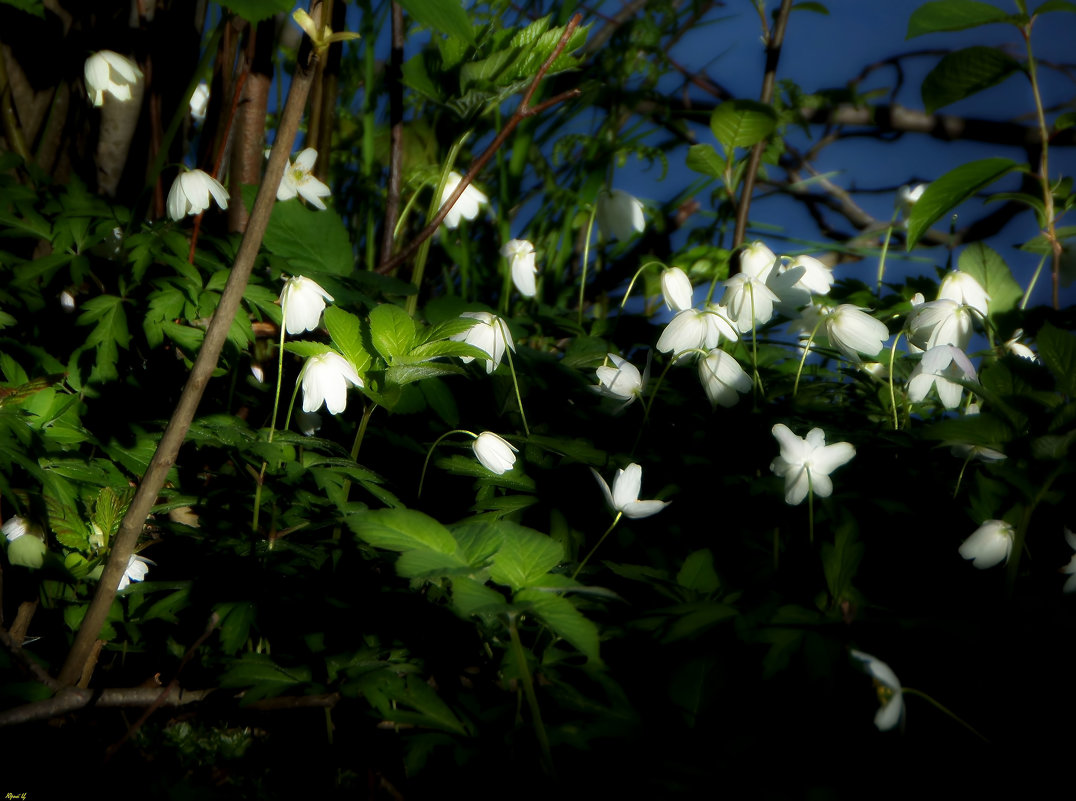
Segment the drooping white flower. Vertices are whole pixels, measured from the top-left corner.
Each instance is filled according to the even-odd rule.
[[[740,255],[740,272],[765,284],[778,263],[777,257],[770,248],[760,241],[755,241],[744,247]]]
[[[328,352],[312,356],[306,361],[301,374],[301,382],[303,393],[303,403],[302,407],[305,412],[315,412],[324,404],[331,414],[339,414],[346,409],[348,384],[362,389],[363,382],[352,363],[337,352]]]
[[[850,304],[841,304],[825,316],[825,324],[826,335],[831,344],[853,361],[860,361],[860,355],[876,356],[889,336],[889,331],[885,324],[874,318],[858,307]]]
[[[1032,349],[1020,341],[1024,333],[1022,329],[1016,329],[1013,333],[1013,337],[1004,343],[1004,347],[1006,351],[1020,358],[1026,359],[1030,361],[1037,362],[1038,358]]]
[[[959,555],[972,561],[973,566],[979,569],[987,569],[1003,562],[1007,562],[1012,550],[1014,530],[1011,524],[1001,520],[987,520],[959,547]]]
[[[595,370],[600,384],[594,389],[604,396],[626,401],[626,405],[632,402],[641,395],[645,386],[645,378],[636,367],[626,360],[609,352],[608,359],[613,362],[613,366],[605,365],[600,366]]]
[[[1076,592],[1076,553],[1074,553],[1068,564],[1061,568],[1060,572],[1069,576],[1063,588],[1063,592],[1067,594]],[[1064,536],[1069,547],[1076,551],[1076,533],[1066,528],[1064,530]]]
[[[320,415],[314,412],[310,412],[300,411],[296,417],[296,422],[299,429],[304,436],[311,437],[321,429],[322,425],[322,419]]]
[[[750,392],[753,384],[752,380],[743,369],[735,358],[723,350],[714,348],[698,364],[700,380],[712,406],[720,405],[727,408],[737,404],[740,394]]]
[[[808,255],[799,255],[792,259],[785,267],[786,272],[803,267],[803,273],[796,282],[795,286],[816,295],[827,295],[834,282],[833,270],[820,260]]]
[[[852,650],[851,655],[863,664],[868,674],[874,679],[881,707],[875,715],[874,722],[877,728],[882,731],[890,730],[898,724],[903,714],[904,708],[901,684],[892,669],[885,663],[872,656],[857,650]]]
[[[928,350],[940,345],[950,345],[966,351],[972,332],[972,312],[963,304],[949,298],[942,298],[937,300],[916,305],[906,320],[906,325],[909,341],[919,349]]]
[[[900,214],[905,220],[909,217],[914,206],[922,196],[927,188],[927,184],[920,184],[913,186],[903,186],[898,189],[895,201],[896,208]]]
[[[204,122],[206,116],[210,95],[210,91],[206,82],[202,80],[196,88],[191,97],[190,104],[190,112],[193,119],[197,122]]]
[[[663,270],[661,277],[661,284],[664,301],[668,309],[676,312],[680,312],[693,308],[693,288],[690,280],[685,272],[677,266]]]
[[[126,569],[117,587],[117,591],[121,591],[127,587],[132,581],[137,582],[143,581],[149,570],[149,566],[155,563],[142,556],[136,554],[132,554],[129,559]]]
[[[990,296],[974,277],[961,271],[950,271],[943,279],[939,289],[938,299],[950,299],[976,310],[983,316],[987,315]]]
[[[321,210],[325,210],[326,206],[320,198],[331,196],[331,191],[329,187],[317,178],[311,172],[316,162],[318,152],[312,148],[306,148],[298,154],[293,162],[288,165],[283,174],[277,193],[277,200],[284,201],[294,198],[299,195],[312,205]]]
[[[513,468],[518,450],[503,438],[493,432],[485,431],[478,435],[472,444],[473,451],[482,465],[497,475],[501,475]]]
[[[318,326],[327,302],[331,302],[335,299],[313,280],[300,276],[293,276],[287,280],[279,298],[286,330],[288,334],[293,335],[315,330]]]
[[[645,228],[645,220],[641,201],[629,194],[620,190],[602,190],[597,197],[596,221],[603,238],[610,240],[628,241],[636,233],[642,233]]]
[[[221,209],[228,209],[229,194],[221,183],[200,169],[187,171],[181,171],[171,187],[167,200],[167,210],[170,218],[177,221],[188,215],[196,216],[206,210],[214,199]]]
[[[4,522],[0,530],[9,542],[13,542],[18,539],[28,534],[40,534],[40,528],[31,523],[25,518],[19,515],[15,515]]]
[[[614,478],[612,490],[598,472],[592,468],[592,472],[599,483],[608,504],[613,511],[633,519],[649,517],[661,511],[669,503],[658,500],[638,500],[641,487],[641,466],[633,462],[623,469],[618,469]]]
[[[536,255],[534,245],[527,240],[511,239],[501,249],[501,255],[508,259],[513,283],[522,295],[526,297],[534,297],[536,293]]]
[[[742,271],[724,282],[725,290],[721,302],[740,333],[751,331],[753,326],[764,325],[774,317],[774,305],[780,302],[780,297],[768,287],[763,279]]]
[[[738,335],[714,313],[707,310],[698,310],[689,308],[678,313],[664,329],[655,346],[658,352],[676,355],[695,349],[716,347],[723,333],[731,333],[734,340]]]
[[[461,219],[474,220],[478,216],[481,206],[488,205],[488,197],[472,183],[467,186],[457,201],[448,212],[444,220],[444,225],[450,229],[456,229],[459,225]],[[444,206],[464,177],[457,172],[451,171],[447,179],[441,198],[440,206]]]
[[[913,369],[908,382],[908,399],[914,403],[921,402],[929,392],[931,387],[936,387],[940,399],[946,409],[955,409],[959,404],[963,388],[958,379],[976,380],[976,372],[974,366],[963,351],[950,345],[940,345],[925,352],[919,364]]]
[[[810,489],[820,497],[829,497],[832,492],[832,481],[829,476],[835,469],[845,464],[855,456],[855,448],[849,443],[843,442],[826,445],[824,432],[819,428],[812,429],[805,438],[797,437],[785,424],[776,424],[771,431],[781,447],[781,454],[771,464],[771,471],[785,479],[785,501],[790,505],[797,505],[803,501]]]
[[[485,368],[487,373],[491,373],[497,369],[507,348],[515,352],[515,346],[507,325],[502,319],[488,312],[464,312],[460,317],[476,319],[478,322],[465,332],[449,337],[455,341],[461,341],[474,346],[486,352],[490,358],[486,360]],[[461,356],[461,361],[468,364],[475,357]]]
[[[112,95],[117,101],[126,102],[132,100],[132,86],[143,80],[143,74],[134,61],[110,50],[102,50],[90,56],[84,64],[84,78],[89,98],[95,107],[103,106],[105,93]]]

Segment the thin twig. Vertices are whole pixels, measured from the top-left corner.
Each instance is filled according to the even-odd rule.
[[[395,231],[398,218],[402,173],[403,133],[403,91],[402,72],[404,44],[405,40],[402,7],[394,0],[392,4],[392,46],[389,64],[386,74],[386,81],[389,92],[391,136],[387,198],[381,248],[381,259],[382,265],[391,258]]]
[[[422,243],[434,235],[453,206],[467,188],[522,120],[536,115],[549,108],[570,98],[580,96],[580,90],[574,89],[564,92],[533,107],[529,105],[532,98],[545,74],[563,51],[582,18],[580,14],[576,14],[568,23],[556,47],[537,72],[517,109],[501,131],[482,154],[477,158],[451,195],[442,205],[430,223],[413,239],[409,245],[394,257],[382,261],[377,270],[381,274],[388,273],[412,257],[418,250]]]
[[[58,678],[62,685],[71,685],[76,681],[111,606],[119,583],[148,516],[176,458],[219,357],[253,267],[304,110],[317,57],[314,48],[306,46],[306,59],[300,56],[264,178],[257,195],[249,222],[228,280],[180,399],[119,529],[98,587]],[[310,12],[316,23],[320,20],[321,0],[313,0]]]

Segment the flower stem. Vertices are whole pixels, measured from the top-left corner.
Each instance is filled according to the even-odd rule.
[[[512,350],[508,347],[506,342],[505,352],[508,359],[510,372],[512,377],[514,390],[516,396],[517,402],[526,436],[529,437],[530,433],[523,405],[517,377],[512,356]]]
[[[1027,305],[1033,290],[1039,278],[1048,254],[1044,253],[1035,271],[1021,300],[1020,305],[1021,311],[1026,310]]]
[[[665,268],[665,264],[656,260],[651,260],[640,266],[631,279],[620,304],[620,310],[624,309],[629,298],[635,283],[645,270],[654,265]]]
[[[894,211],[893,217],[887,227],[881,250],[877,278],[877,293],[880,298],[881,295],[886,259],[893,230],[899,213],[899,209]]]
[[[983,742],[988,744],[991,742],[973,727],[939,702],[927,694],[912,688],[902,687],[901,690],[904,695],[912,695],[924,699],[940,711],[965,728]]]
[[[814,496],[812,479],[809,467],[804,470],[806,470],[808,481],[808,491],[807,495],[808,505],[809,529],[809,542],[813,545],[814,538],[813,496]]]
[[[597,542],[580,563],[570,577],[574,580],[579,574],[594,554],[613,530],[623,515],[623,512],[618,512],[611,525],[606,530]]]
[[[578,324],[582,329],[583,319],[586,281],[590,250],[590,244],[596,217],[597,206],[596,202],[591,211],[584,240],[582,271],[580,282],[578,305]]]
[[[509,630],[513,653],[516,658],[520,679],[523,685],[524,694],[531,713],[532,723],[542,756],[543,765],[548,774],[553,775],[554,769],[548,736],[542,721],[540,709],[534,689],[533,679],[531,675],[525,652],[519,636],[515,615],[509,617]]]
[[[278,347],[278,366],[273,408],[268,437],[268,442],[272,442],[274,437],[282,384],[284,348],[286,332],[283,314],[280,329],[280,339]],[[260,512],[260,503],[263,484],[267,467],[267,462],[263,460],[257,480],[252,517],[252,531],[257,532]]]
[[[893,417],[894,431],[899,430],[900,426],[899,421],[895,393],[894,374],[895,354],[896,348],[902,333],[898,332],[894,339],[890,352],[890,361],[888,373],[888,378],[890,397]]]
[[[459,429],[455,429],[447,432],[438,437],[430,447],[425,460],[423,466],[417,493],[417,497],[420,497],[423,489],[425,475],[434,450],[441,441],[453,434],[466,434],[470,436],[474,439],[477,439],[477,435],[468,430]]]
[[[803,346],[803,353],[798,367],[794,384],[793,397],[797,397],[798,387],[807,356],[810,351],[811,346],[819,329],[824,322],[824,317],[816,324],[807,341]]]

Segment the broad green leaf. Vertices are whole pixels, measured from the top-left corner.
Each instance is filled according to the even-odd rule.
[[[361,334],[362,324],[358,317],[336,306],[328,306],[323,313],[323,322],[330,335],[344,357],[349,360],[360,374],[365,372],[372,359],[363,346]]]
[[[721,178],[724,174],[726,166],[725,161],[710,144],[698,144],[690,147],[686,159],[686,166],[692,170],[714,178]]]
[[[256,606],[252,602],[246,601],[221,603],[213,608],[220,618],[219,628],[221,647],[226,654],[233,654],[243,647],[249,637],[250,629],[256,615]]]
[[[488,359],[489,355],[486,351],[467,343],[448,340],[438,340],[417,346],[399,360],[400,364],[415,364],[443,357],[469,357],[479,359]]]
[[[597,626],[581,614],[568,599],[546,591],[534,589],[524,589],[514,595],[514,602],[528,604],[532,613],[537,615],[551,630],[575,647],[591,660],[599,661],[599,634]]]
[[[459,0],[400,0],[400,4],[416,22],[433,30],[473,44],[474,36],[469,17]]]
[[[1076,395],[1076,336],[1046,323],[1040,330],[1036,339],[1040,356],[1055,377],[1059,391],[1071,397]]]
[[[298,273],[308,270],[346,276],[354,271],[354,257],[347,231],[339,215],[331,210],[315,210],[307,208],[296,200],[274,203],[263,246],[270,253],[287,260],[292,270]],[[243,186],[243,197],[249,210],[256,193],[256,186]]]
[[[388,367],[385,374],[388,382],[401,386],[421,380],[455,374],[463,374],[463,369],[457,365],[447,364],[433,364],[427,363],[420,365],[404,365]]]
[[[1003,452],[1006,444],[1014,437],[1012,428],[1000,418],[988,412],[975,415],[965,415],[960,417],[941,420],[929,426],[924,433],[925,438],[937,440],[947,445],[962,445],[989,448]],[[990,370],[984,369],[982,376],[989,376]]]
[[[1023,69],[1019,63],[996,48],[980,46],[974,46],[945,55],[925,78],[921,87],[921,94],[925,110],[929,113],[1000,83],[1011,74]]]
[[[1061,11],[1065,12],[1076,13],[1076,4],[1067,0],[1047,0],[1034,10],[1033,15],[1038,15],[1051,12],[1056,12]]]
[[[713,564],[713,552],[709,549],[701,549],[690,554],[686,559],[677,576],[677,583],[682,587],[706,594],[714,593],[718,588],[720,583]]]
[[[0,2],[38,17],[44,18],[44,7],[43,0],[0,0]]]
[[[459,615],[465,618],[475,615],[488,616],[499,614],[508,605],[505,597],[490,587],[472,578],[459,576],[451,578],[452,598],[453,605]]]
[[[420,676],[410,674],[405,677],[405,692],[396,694],[392,701],[397,702],[382,711],[385,718],[394,722],[427,728],[433,728],[460,735],[466,735],[469,729],[459,719],[431,686]],[[404,704],[413,708],[415,712],[400,708],[399,704]]]
[[[89,300],[82,306],[83,312],[76,321],[78,325],[97,324],[86,338],[85,347],[96,346],[96,361],[92,376],[99,380],[108,380],[118,378],[116,363],[118,359],[118,347],[128,348],[130,338],[122,298],[110,295],[102,295]]]
[[[855,525],[842,525],[838,530],[833,544],[824,543],[822,547],[822,561],[828,589],[831,597],[836,601],[846,600],[852,588],[852,580],[856,573],[865,551],[865,546],[856,540]]]
[[[1012,276],[1011,271],[999,254],[983,243],[977,242],[966,247],[961,253],[958,260],[958,269],[976,279],[990,297],[988,305],[989,317],[992,319],[1015,308],[1023,293],[1022,289]]]
[[[279,694],[290,687],[311,681],[311,673],[308,667],[285,668],[278,665],[266,654],[248,653],[233,662],[232,667],[219,678],[220,686],[228,688],[250,688],[243,696],[242,704],[248,704],[261,698]]]
[[[994,157],[976,161],[957,167],[931,183],[913,208],[908,221],[907,250],[911,250],[930,226],[946,213],[982,189],[1013,170],[1019,169],[1021,165],[1007,158]]]
[[[755,101],[742,99],[723,102],[712,113],[710,123],[711,129],[719,142],[728,150],[737,147],[750,147],[768,137],[775,130],[778,120],[777,115],[772,106]]]
[[[411,349],[416,336],[415,323],[403,309],[390,303],[383,303],[373,309],[370,314],[370,332],[373,345],[385,360],[391,362],[408,353]]]
[[[440,553],[436,551],[415,549],[403,552],[396,562],[396,570],[398,575],[407,578],[417,578],[443,576],[463,572],[470,572],[470,566],[456,555]]]
[[[989,24],[1017,20],[1016,16],[1008,14],[995,6],[975,0],[937,0],[924,4],[911,13],[907,30],[906,39],[930,33],[962,30]]]
[[[330,346],[322,343],[302,340],[296,341],[286,341],[284,347],[285,351],[296,354],[302,358],[307,359],[313,356],[334,352]]]
[[[278,13],[288,13],[294,6],[293,0],[220,0],[220,5],[232,11],[239,16],[252,23],[256,23],[266,19]],[[293,24],[289,20],[288,24]]]
[[[469,522],[456,527],[451,531],[458,542],[457,555],[464,559],[473,569],[484,569],[500,548],[504,538],[504,528],[498,524],[486,522]]]
[[[499,524],[503,535],[502,545],[494,557],[490,572],[491,580],[518,590],[537,581],[559,563],[563,557],[563,546],[546,535],[525,527],[503,520]]]
[[[430,550],[450,556],[456,551],[456,541],[448,530],[436,520],[418,511],[407,509],[385,509],[376,511],[368,511],[348,516],[346,520],[352,531],[362,540],[376,547],[402,552],[414,549]]]

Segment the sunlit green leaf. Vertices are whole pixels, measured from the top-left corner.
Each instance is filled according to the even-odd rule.
[[[974,46],[945,55],[926,77],[921,87],[921,94],[925,109],[929,113],[1000,83],[1013,73],[1021,70],[1021,64],[996,48],[979,46]]]
[[[1007,158],[994,157],[980,160],[959,166],[932,182],[913,208],[908,221],[907,249],[911,250],[927,230],[946,213],[982,189],[1008,173],[1022,166]]]
[[[914,10],[910,16],[906,35],[907,39],[930,33],[961,30],[993,23],[1013,21],[1018,18],[1003,11],[995,6],[975,0],[936,0],[924,4]]]

